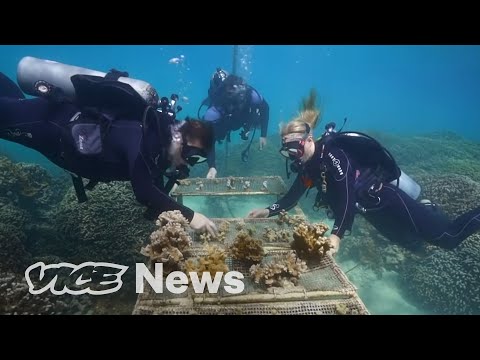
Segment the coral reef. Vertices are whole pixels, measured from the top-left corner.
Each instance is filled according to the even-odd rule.
[[[224,273],[229,271],[229,269],[225,261],[226,261],[227,254],[225,250],[217,246],[212,246],[208,245],[205,247],[206,255],[194,258],[189,258],[185,263],[185,273],[198,272],[200,279],[203,272],[209,272],[213,278],[217,272],[222,272]]]
[[[15,271],[22,272],[30,265],[31,255],[27,249],[27,236],[26,232],[31,221],[28,213],[17,206],[7,199],[0,197],[0,271]]]
[[[300,258],[306,260],[319,260],[324,257],[330,248],[330,244],[328,238],[324,236],[327,230],[329,229],[327,225],[323,224],[311,224],[304,222],[294,227],[293,232],[293,241],[291,244],[292,249],[295,250]]]
[[[82,314],[94,314],[91,297],[88,295],[72,296],[67,294],[59,296],[53,294],[48,291],[44,293],[36,295],[32,295],[28,289],[28,285],[24,277],[11,272],[2,272],[0,275],[0,314],[7,315],[27,315]]]
[[[242,231],[238,233],[236,238],[233,243],[229,248],[229,253],[231,257],[237,260],[249,262],[256,263],[260,262],[263,258],[265,253],[262,246],[262,242],[253,238],[247,231]]]
[[[341,242],[339,251],[337,257],[340,262],[348,260],[352,260],[362,265],[362,268],[366,268],[370,269],[381,279],[384,270],[401,272],[407,266],[412,263],[416,263],[420,257],[419,255],[390,241],[383,236],[370,224],[363,218],[363,217],[359,216],[355,218],[355,225],[350,236],[345,236]]]
[[[157,219],[156,224],[159,228],[150,235],[150,239],[151,243],[141,249],[141,254],[148,257],[152,264],[159,262],[163,263],[164,274],[168,274],[173,271],[180,270],[183,268],[184,256],[184,252],[191,246],[192,242],[191,238],[186,231],[188,222],[178,210],[162,212]]]
[[[294,252],[290,252],[286,255],[279,255],[275,256],[267,262],[256,265],[252,265],[250,268],[250,273],[255,283],[264,285],[268,287],[288,287],[295,286],[298,282],[300,274],[307,271],[307,266],[305,262],[297,258]]]
[[[454,250],[445,250],[432,246],[427,247],[429,256],[410,262],[403,268],[402,275],[404,288],[414,302],[432,312],[442,314],[480,314],[480,234],[473,234]],[[448,175],[420,177],[419,182],[422,186],[422,198],[426,198],[438,204],[452,220],[477,206],[480,195],[480,184],[466,176],[450,174]]]
[[[70,189],[58,207],[53,217],[55,229],[58,235],[58,240],[51,239],[52,254],[58,255],[72,262],[77,263],[88,261],[95,261],[110,262],[133,266],[137,262],[142,262],[143,258],[140,254],[140,249],[144,242],[155,229],[155,223],[144,218],[145,207],[136,202],[130,183],[126,182],[112,182],[110,183],[100,183],[92,190],[88,192],[89,200],[84,203],[78,203],[74,190]]]
[[[455,250],[448,250],[438,249],[431,255],[405,268],[403,275],[403,286],[413,302],[428,309],[432,312],[440,314],[471,314],[480,315],[480,234],[474,234],[468,238]]]
[[[57,179],[52,178],[47,171],[38,165],[22,163],[14,163],[6,157],[0,155],[0,197],[7,197],[15,203],[32,211],[45,208],[60,200],[66,190],[65,178]]]
[[[464,175],[448,174],[450,175],[432,176],[427,176],[419,177],[418,181],[422,187],[422,191],[421,196],[439,205],[448,216],[453,219],[478,206],[478,199],[480,199],[480,183],[479,183]]]

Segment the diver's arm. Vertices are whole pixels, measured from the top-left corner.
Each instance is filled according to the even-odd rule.
[[[334,204],[331,205],[335,215],[335,219],[333,228],[331,234],[338,236],[341,240],[346,230],[350,231],[354,221],[355,211],[355,196],[353,187],[355,180],[355,173],[345,152],[341,149],[332,147],[324,153],[327,169],[333,176],[334,182],[327,184],[327,191],[334,194]]]
[[[217,125],[219,122],[221,118],[221,113],[216,107],[212,106],[207,109],[207,110],[203,118],[203,120],[209,122],[213,127],[215,137],[216,140],[218,135],[218,130]],[[207,155],[207,163],[210,169],[212,168],[216,168],[216,162],[215,143],[211,150]]]
[[[294,207],[298,202],[301,197],[307,189],[302,180],[302,176],[299,174],[287,193],[276,203],[273,204],[267,208],[269,211],[268,217],[274,216],[279,214],[283,210],[287,211]]]
[[[269,118],[269,106],[265,99],[259,109],[260,113],[261,134],[260,136],[264,138],[266,138],[268,130]]]
[[[261,133],[260,137],[266,138],[268,130],[269,116],[269,106],[267,102],[258,92],[258,91],[252,88],[251,95],[251,104],[258,112],[259,119],[258,123],[260,124]]]
[[[130,167],[131,182],[137,201],[148,207],[156,212],[158,216],[161,212],[173,210],[179,210],[190,223],[193,218],[194,214],[193,210],[178,203],[172,198],[155,186],[153,179],[145,160],[140,152]]]
[[[211,150],[207,155],[207,163],[209,168],[216,168],[216,158],[215,143]]]

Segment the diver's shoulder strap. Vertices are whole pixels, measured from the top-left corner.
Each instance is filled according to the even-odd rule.
[[[71,174],[72,180],[78,201],[79,203],[83,203],[89,200],[86,194],[85,190],[87,190],[91,191],[99,182],[98,180],[89,180],[88,184],[86,185],[83,184],[83,180],[81,176],[77,176],[73,174]]]
[[[112,80],[116,81],[121,77],[129,77],[129,73],[116,70],[117,69],[112,69],[105,75],[104,79],[107,80]]]

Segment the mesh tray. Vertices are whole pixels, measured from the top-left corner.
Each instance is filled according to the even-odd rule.
[[[194,178],[180,181],[180,185],[171,193],[171,197],[188,196],[205,196],[254,195],[282,195],[287,192],[287,188],[282,178],[278,176],[264,176],[262,177],[231,177],[210,179],[200,178]],[[227,188],[227,180],[233,180],[233,189]],[[249,181],[251,186],[247,189],[243,189],[243,184],[245,181]],[[262,185],[265,181],[267,185],[267,189]],[[200,182],[204,186],[200,187]]]
[[[195,305],[190,302],[173,306],[159,304],[156,300],[146,300],[136,306],[133,314],[136,315],[341,315],[369,315],[368,311],[359,297],[355,295],[348,299],[337,299],[318,301],[301,301],[247,304],[209,305]]]
[[[148,282],[144,281],[144,293],[139,294],[135,308],[134,314],[150,313],[155,314],[188,314],[193,313],[206,314],[333,314],[337,312],[336,308],[337,304],[345,304],[349,310],[355,313],[367,313],[365,307],[356,294],[356,289],[330,255],[325,257],[317,263],[309,263],[307,272],[300,275],[297,286],[287,288],[273,287],[269,289],[254,282],[250,275],[249,269],[252,265],[227,257],[226,262],[230,271],[240,271],[244,276],[244,291],[239,294],[230,294],[224,290],[225,283],[221,282],[218,294],[212,294],[208,292],[197,294],[191,288],[183,294],[173,294],[164,289],[163,293],[155,293]],[[208,243],[224,248],[232,244],[240,229],[235,226],[235,222],[240,221],[245,223],[244,228],[250,228],[256,231],[254,238],[261,240],[265,253],[264,261],[268,261],[276,254],[288,254],[291,250],[290,243],[293,239],[291,234],[293,226],[277,223],[276,217],[266,219],[212,219],[219,227],[224,220],[230,222],[224,242],[212,241]],[[286,230],[290,231],[290,237],[272,242],[265,240],[262,235],[264,227],[270,227],[275,231]],[[194,241],[186,258],[205,255],[204,243],[200,240],[199,235],[192,232],[191,236]]]

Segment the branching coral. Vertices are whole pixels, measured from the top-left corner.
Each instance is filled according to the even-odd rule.
[[[223,243],[225,240],[230,226],[230,222],[225,220],[226,221],[222,221],[218,227],[218,235],[213,237],[210,233],[206,232],[199,235],[201,242],[202,240],[205,244],[211,241],[217,241]]]
[[[227,256],[226,251],[220,247],[207,245],[205,248],[207,253],[205,256],[201,256],[196,258],[192,258],[188,259],[185,263],[185,272],[189,273],[192,272],[196,272],[201,279],[203,272],[209,272],[213,278],[217,272],[222,272],[224,273],[229,271],[228,267],[225,261]]]
[[[186,230],[188,222],[178,210],[164,212],[160,214],[156,223],[160,228],[152,233],[150,237],[151,244],[141,249],[141,254],[150,258],[152,263],[159,262],[164,263],[164,273],[167,274],[175,270],[179,270],[183,267],[184,253],[191,245],[192,241]]]
[[[242,219],[235,222],[235,229],[238,231],[240,231],[245,228],[246,224],[244,220]]]
[[[328,226],[324,224],[314,224],[302,223],[294,227],[293,234],[294,240],[291,245],[294,250],[296,251],[300,258],[308,260],[319,260],[325,255],[330,248],[330,244],[328,238],[323,236],[328,229]]]
[[[286,287],[295,286],[298,282],[300,274],[307,271],[307,266],[305,262],[297,258],[296,254],[292,252],[286,255],[276,255],[272,260],[265,264],[252,265],[250,269],[250,273],[256,284],[263,284],[269,287],[273,286],[280,287]]]
[[[264,238],[266,242],[285,242],[290,240],[291,236],[291,234],[289,230],[285,229],[278,230],[273,228],[267,227],[265,230],[263,237]]]
[[[279,214],[276,222],[280,225],[287,224],[285,225],[295,226],[305,221],[306,220],[302,217],[297,215],[290,216],[285,210],[282,210]]]
[[[260,262],[264,256],[264,252],[261,241],[255,239],[249,234],[245,231],[240,231],[235,240],[229,249],[229,253],[234,259],[243,261],[247,261],[251,262],[256,263]]]

